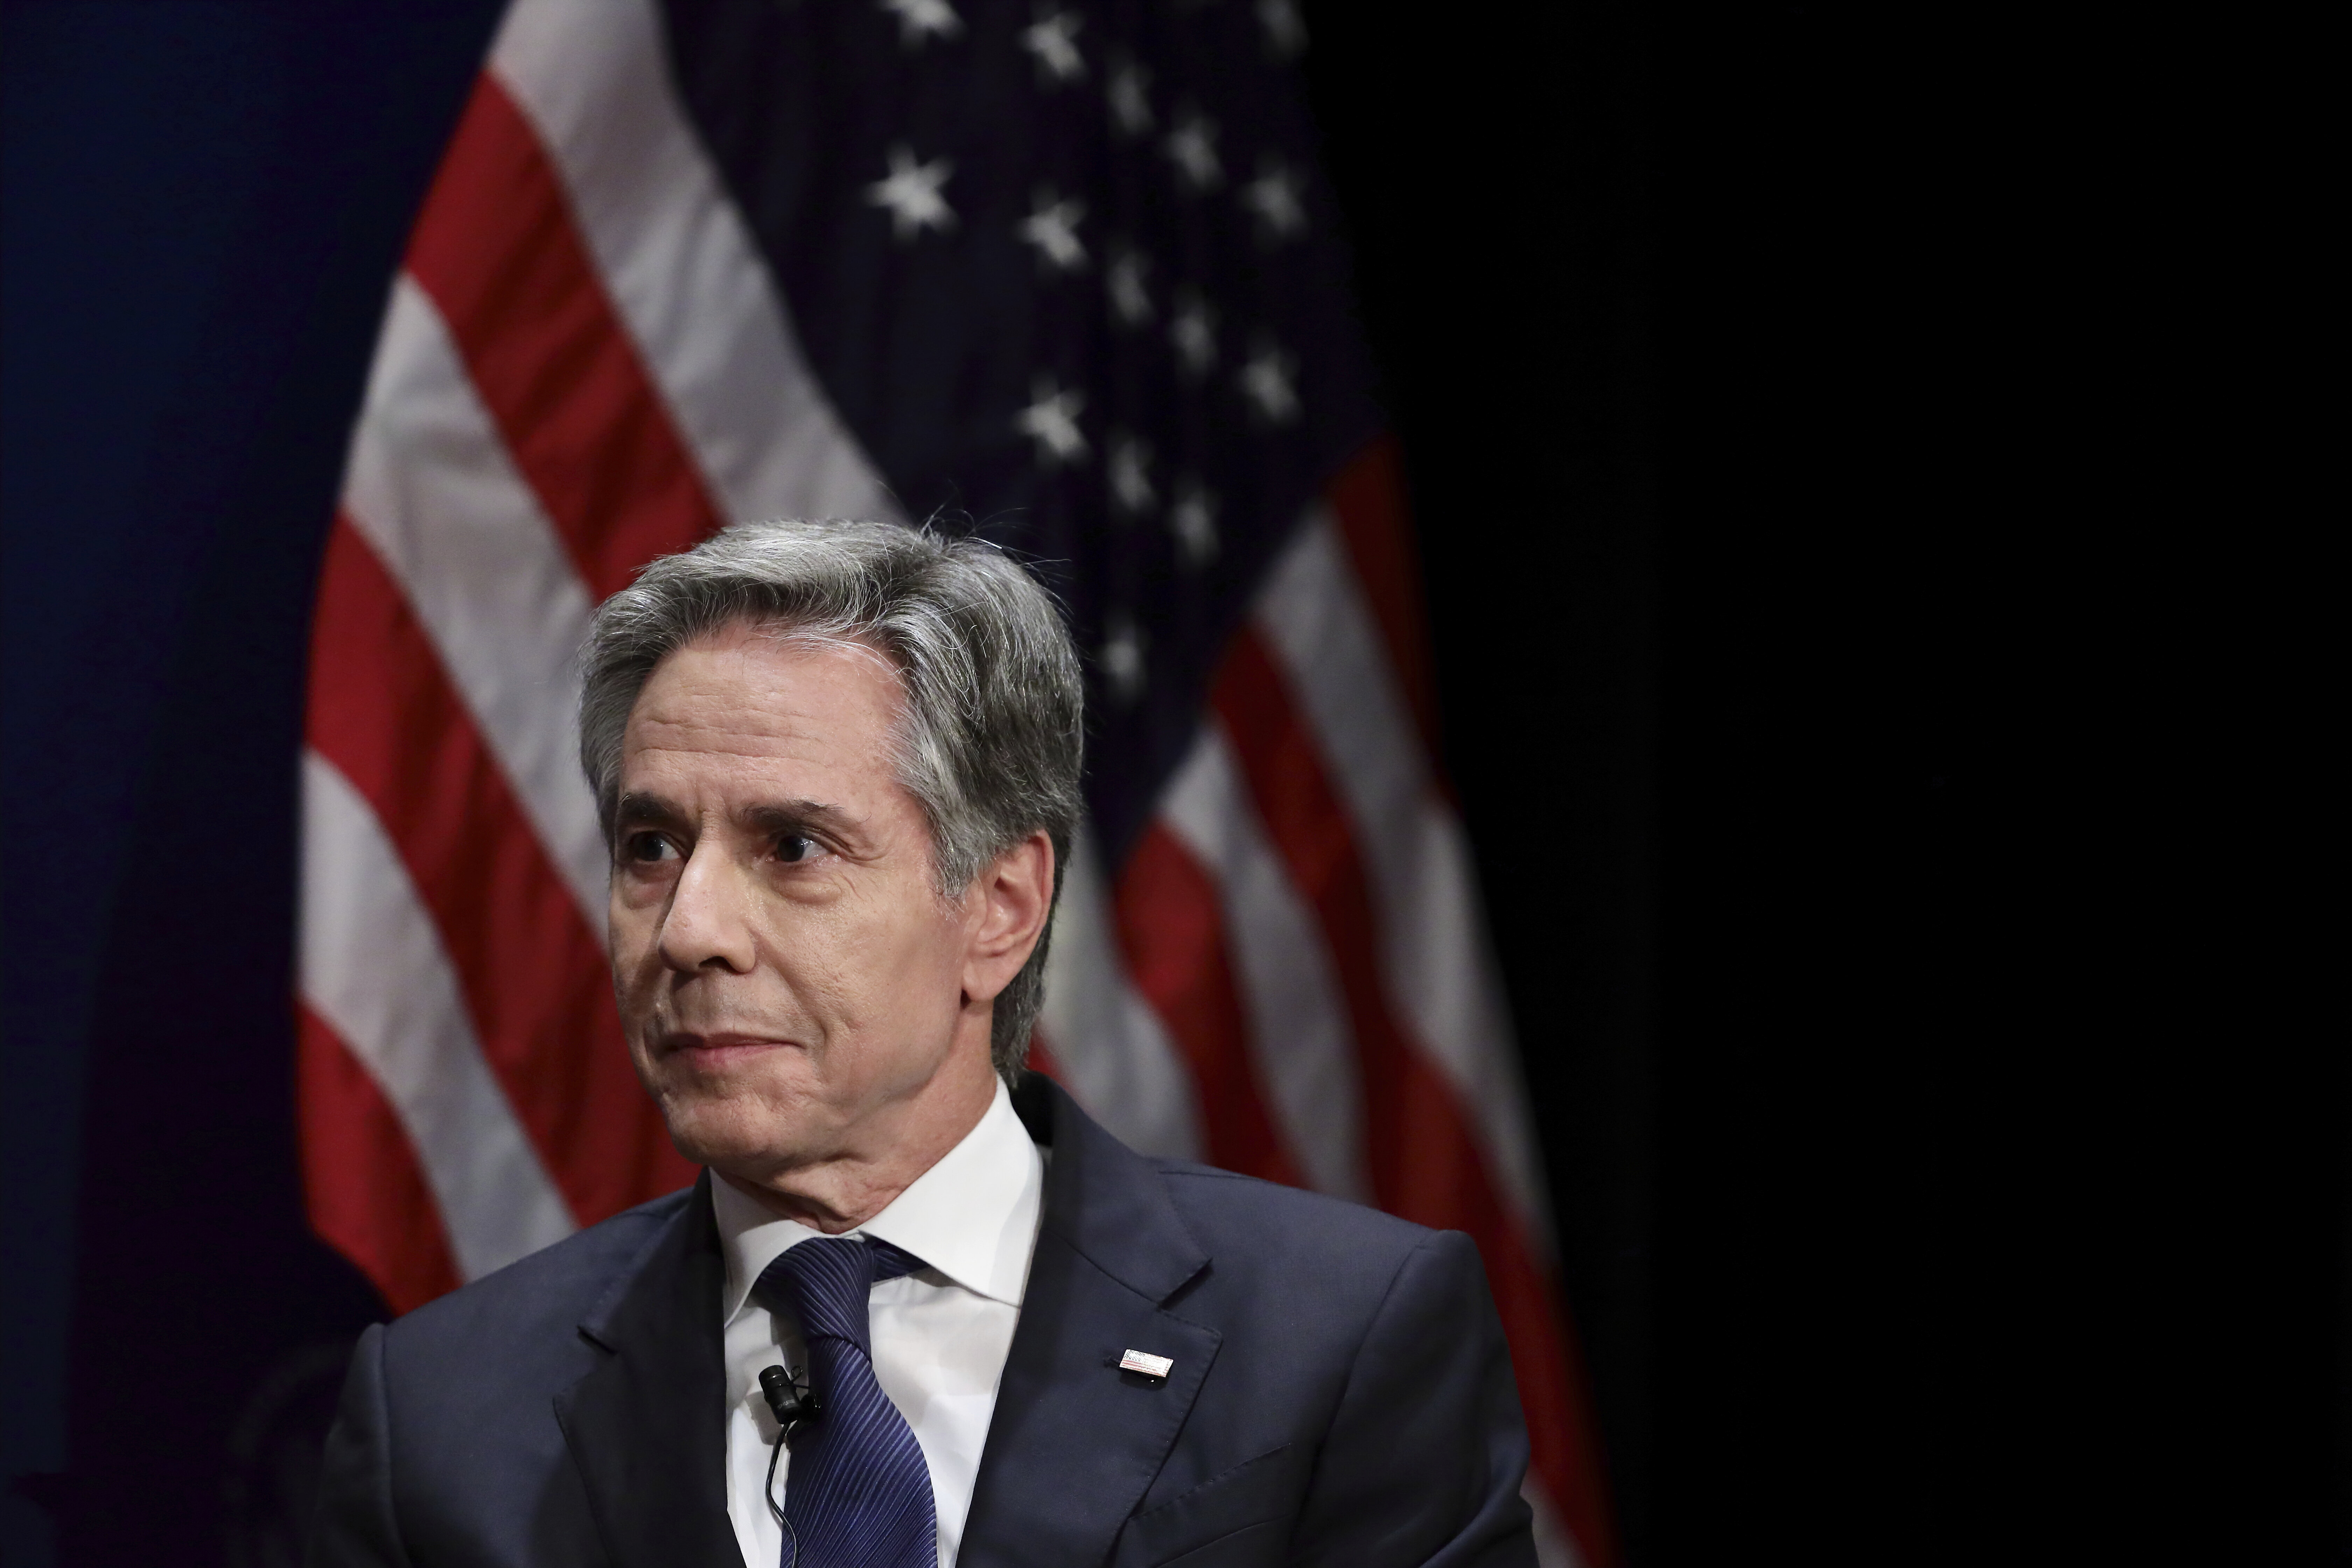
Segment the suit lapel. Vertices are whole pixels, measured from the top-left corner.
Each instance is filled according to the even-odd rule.
[[[606,1353],[601,1364],[555,1399],[556,1415],[617,1568],[680,1564],[741,1568],[740,1553],[726,1509],[724,1480],[726,1400],[720,1308],[724,1266],[704,1173],[693,1196],[582,1321],[579,1331]]]
[[[1000,1387],[959,1559],[960,1568],[1033,1568],[1099,1563],[1165,1460],[1218,1350],[1219,1333],[1162,1307],[1208,1260],[1170,1205],[1157,1171],[1090,1121],[1059,1089],[1031,1074],[1015,1100],[1032,1131],[1053,1151],[1040,1233],[1019,1321]],[[1160,1384],[1116,1368],[1129,1348],[1173,1359],[1171,1375]]]

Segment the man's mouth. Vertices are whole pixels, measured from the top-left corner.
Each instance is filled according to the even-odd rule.
[[[661,1041],[658,1053],[663,1059],[674,1059],[698,1072],[721,1072],[776,1051],[795,1048],[792,1041],[737,1033],[696,1034],[680,1031],[667,1035]]]

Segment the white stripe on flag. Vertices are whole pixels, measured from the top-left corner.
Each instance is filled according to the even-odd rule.
[[[346,474],[344,507],[404,593],[545,847],[602,942],[606,926],[608,858],[592,797],[576,760],[577,657],[592,608],[587,589],[476,394],[436,309],[404,273],[395,282]]]
[[[1160,817],[1217,881],[1223,928],[1247,1019],[1250,1049],[1271,1102],[1267,1107],[1308,1184],[1319,1191],[1370,1203],[1370,1186],[1363,1162],[1360,1086],[1345,1004],[1316,919],[1300,900],[1269,839],[1235,764],[1222,725],[1212,719],[1202,724],[1192,750],[1168,784]]]
[[[1285,665],[1351,820],[1372,881],[1384,976],[1391,999],[1433,1065],[1452,1082],[1480,1131],[1502,1186],[1538,1258],[1549,1250],[1549,1213],[1465,835],[1435,787],[1421,738],[1394,680],[1386,644],[1368,610],[1328,509],[1318,505],[1274,569],[1255,609],[1255,620]]]
[[[308,749],[303,757],[304,852],[299,983],[306,1001],[353,1051],[390,1103],[415,1151],[463,1277],[474,1279],[571,1234],[575,1223],[483,1058],[440,934],[370,806],[330,763]]]
[[[646,0],[517,0],[503,23],[489,64],[530,119],[562,174],[584,242],[728,521],[783,515],[896,518],[898,510],[802,357],[788,315],[749,231],[677,100],[659,19]]]
[[[1576,1545],[1573,1536],[1565,1529],[1549,1498],[1531,1474],[1522,1487],[1522,1496],[1531,1509],[1537,1558],[1542,1568],[1583,1568],[1584,1559]]]
[[[1112,1133],[1139,1152],[1173,1158],[1198,1159],[1202,1150],[1195,1084],[1155,1015],[1127,977],[1114,937],[1108,897],[1087,826],[1080,825],[1054,921],[1040,1026],[1075,1098]]]

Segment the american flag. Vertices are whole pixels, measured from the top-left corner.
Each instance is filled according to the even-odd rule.
[[[1290,0],[1065,5],[1055,0],[515,0],[463,113],[394,282],[321,575],[307,722],[299,1083],[311,1219],[403,1310],[693,1177],[629,1068],[605,968],[605,848],[575,758],[573,658],[593,606],[646,563],[740,518],[844,515],[950,520],[1018,552],[1060,597],[1089,660],[1089,819],[1068,871],[1034,1059],[1130,1145],[1321,1189],[1477,1238],[1509,1337],[1536,1456],[1528,1485],[1547,1563],[1608,1564],[1614,1552],[1551,1259],[1544,1187],[1464,835],[1436,761],[1432,690],[1396,453],[1382,431],[1297,65],[1307,40]]]

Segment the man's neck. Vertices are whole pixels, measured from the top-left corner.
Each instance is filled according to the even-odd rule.
[[[856,1150],[753,1177],[716,1170],[715,1174],[775,1215],[826,1235],[840,1235],[866,1223],[972,1132],[992,1103],[997,1081],[992,1066],[975,1079],[967,1072],[948,1082],[935,1081],[885,1128],[870,1131]]]

